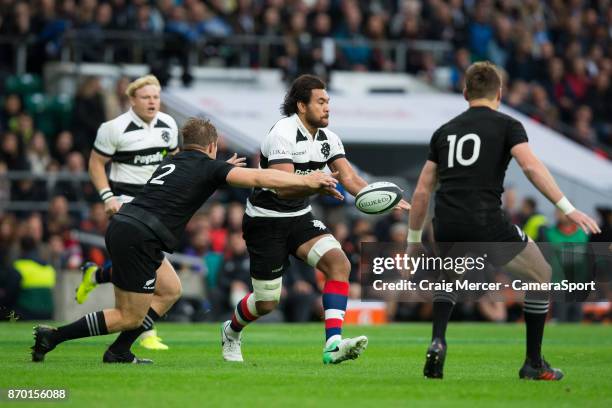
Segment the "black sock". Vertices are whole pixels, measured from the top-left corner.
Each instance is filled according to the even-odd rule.
[[[432,337],[432,341],[436,338],[441,339],[442,343],[446,346],[446,341],[445,336],[448,322],[450,318],[454,305],[454,303],[446,301],[433,301],[433,322]]]
[[[109,283],[111,282],[112,272],[112,263],[110,262],[106,262],[103,266],[96,271],[95,278],[97,283],[100,284],[105,283]]]
[[[548,301],[538,300],[525,300],[524,305],[524,315],[526,326],[526,356],[534,366],[539,366],[541,363],[541,348],[545,323],[548,310]]]
[[[58,344],[65,341],[74,339],[108,334],[108,330],[106,324],[103,311],[99,311],[98,312],[90,313],[72,323],[58,328],[55,337]]]
[[[122,354],[130,351],[132,345],[143,332],[150,330],[154,327],[154,322],[159,319],[159,315],[150,307],[141,326],[135,329],[121,332],[113,344],[108,347],[110,351],[116,354]]]

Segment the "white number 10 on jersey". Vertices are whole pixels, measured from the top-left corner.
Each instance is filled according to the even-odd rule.
[[[450,135],[446,138],[449,141],[448,168],[454,167],[455,158],[458,163],[463,166],[469,166],[475,163],[479,156],[481,144],[481,141],[478,135],[471,133],[463,136],[457,141],[457,135]],[[463,149],[464,143],[469,140],[474,141],[474,146],[472,154],[470,158],[464,158],[463,153]]]

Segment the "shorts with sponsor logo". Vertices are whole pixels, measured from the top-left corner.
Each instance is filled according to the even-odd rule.
[[[448,222],[435,218],[433,222],[435,239],[442,255],[453,251],[453,247],[462,251],[468,248],[475,253],[486,252],[488,261],[495,266],[502,266],[507,264],[521,252],[527,244],[528,238],[521,228],[511,223],[503,217],[497,217],[485,225],[479,225]],[[468,245],[452,245],[456,243],[471,243]]]
[[[126,291],[140,293],[154,293],[156,278],[156,272],[164,258],[161,244],[158,239],[148,227],[136,220],[116,213],[112,218],[108,227],[105,238],[106,246],[112,261],[112,284]]]
[[[261,280],[271,280],[282,276],[289,264],[289,254],[296,256],[297,249],[303,244],[315,237],[331,233],[321,221],[315,219],[310,212],[303,215],[292,217],[251,217],[245,214],[242,225],[244,238],[246,242],[250,257],[250,271],[253,278]]]

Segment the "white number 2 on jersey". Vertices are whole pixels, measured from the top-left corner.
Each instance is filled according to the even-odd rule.
[[[162,169],[168,168],[168,170],[154,178],[153,178],[148,182],[152,184],[163,185],[165,181],[162,178],[172,173],[175,169],[176,165],[174,164],[169,164],[161,166]]]
[[[481,141],[477,134],[472,133],[462,136],[457,143],[457,135],[450,135],[446,138],[449,141],[448,168],[454,167],[455,158],[458,163],[463,166],[468,166],[474,164],[478,158],[480,153]],[[463,157],[463,149],[464,143],[469,140],[473,140],[474,144],[472,155],[467,159]]]

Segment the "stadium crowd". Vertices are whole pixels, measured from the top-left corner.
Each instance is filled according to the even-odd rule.
[[[227,64],[237,64],[233,52],[217,40],[234,35],[281,36],[284,42],[273,47],[272,66],[283,69],[289,79],[306,71],[323,75],[334,69],[366,71],[395,71],[397,57],[380,44],[386,41],[436,40],[451,42],[454,53],[439,61],[429,52],[408,51],[406,70],[434,84],[441,69],[449,73],[446,88],[460,93],[463,73],[472,61],[486,58],[505,68],[508,76],[506,103],[604,155],[612,145],[612,28],[612,6],[610,1],[542,1],[343,0],[239,0],[235,1],[57,0],[22,1],[2,0],[0,4],[0,35],[32,40],[27,57],[27,71],[40,74],[44,62],[59,59],[65,34],[76,29],[85,31],[92,44],[85,60],[100,61],[105,30],[138,30],[154,34],[166,33],[169,39],[168,57],[176,57],[185,64],[184,47],[202,40],[207,41],[206,54]],[[79,243],[70,232],[74,229],[102,234],[108,221],[92,183],[82,178],[98,125],[126,110],[129,105],[124,93],[128,78],[119,80],[115,89],[103,89],[98,77],[85,78],[70,105],[70,116],[47,118],[30,94],[6,86],[14,67],[13,43],[0,42],[0,111],[0,174],[24,170],[45,178],[13,180],[0,176],[0,308],[26,304],[17,298],[15,260],[31,258],[58,271],[77,268],[85,258],[104,263],[105,251]],[[247,192],[228,188],[216,197],[216,202],[192,220],[180,252],[204,258],[211,307],[220,313],[230,313],[233,304],[249,289],[248,260],[240,227]],[[376,220],[338,217],[337,205],[321,200],[318,205],[353,264],[351,296],[360,297],[358,270],[360,242],[405,242],[406,222],[395,214]],[[284,306],[286,320],[301,321],[319,317],[321,281],[313,269],[294,266],[284,281],[291,303]],[[391,319],[427,318],[427,309],[399,306],[390,309]],[[539,239],[554,235],[551,231],[575,234],[556,222],[538,219],[536,230]],[[528,201],[511,217],[530,230],[536,206]],[[472,305],[470,309],[459,309],[467,318],[500,319]],[[324,53],[326,39],[349,40],[337,46],[333,60]],[[48,203],[45,208],[17,209],[10,206],[11,202]],[[610,242],[610,212],[602,211],[602,224]],[[258,53],[252,52],[250,66],[259,67]],[[39,318],[41,310],[32,310],[30,316]],[[258,158],[250,158],[250,166],[256,165]]]
[[[233,45],[223,43],[223,39],[239,35],[276,37],[283,40],[270,48],[270,66],[284,69],[289,79],[307,71],[324,75],[332,69],[367,71],[392,71],[400,69],[395,51],[383,45],[386,41],[410,42],[416,40],[437,40],[452,44],[453,53],[439,60],[430,52],[407,49],[405,70],[440,86],[439,71],[447,72],[443,86],[457,92],[461,91],[463,74],[470,62],[487,58],[507,71],[508,79],[507,104],[609,158],[612,141],[612,89],[610,82],[612,66],[612,6],[609,0],[492,1],[432,0],[243,0],[233,1],[211,0],[158,1],[136,0],[35,0],[31,1],[5,0],[0,3],[0,34],[33,41],[28,53],[28,71],[40,72],[45,61],[59,59],[66,33],[76,30],[87,40],[83,58],[92,61],[103,61],[106,30],[133,31],[149,34],[165,34],[166,41],[161,53],[150,56],[152,66],[176,57],[186,70],[185,82],[190,83],[187,51],[199,41],[206,43],[202,53],[209,59],[221,60],[228,65],[240,64]],[[10,71],[14,52],[10,43],[0,44],[0,64],[5,72]],[[262,66],[258,52],[251,50],[248,63],[252,67]],[[340,41],[331,55],[325,45],[327,39]],[[128,49],[118,52],[117,59],[132,57]]]

